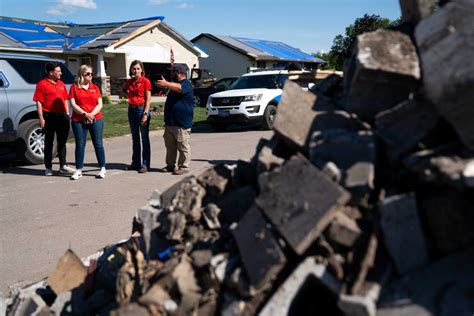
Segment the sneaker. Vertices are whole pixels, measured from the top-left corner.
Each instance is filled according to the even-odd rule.
[[[103,167],[99,170],[101,171],[96,175],[96,178],[100,179],[104,179],[106,175],[106,169],[107,168]]]
[[[170,173],[174,172],[175,168],[173,167],[166,166],[160,169],[160,171],[164,173]]]
[[[82,170],[76,170],[70,178],[72,180],[77,180],[82,177]]]
[[[72,174],[77,170],[67,165],[64,165],[60,167],[59,172],[61,173],[68,174]]]
[[[149,170],[146,166],[142,166],[138,171],[138,173],[147,173]]]
[[[189,168],[179,168],[172,173],[175,175],[183,175],[189,173]]]
[[[46,168],[45,171],[45,176],[52,176],[53,174],[53,170],[50,168]]]

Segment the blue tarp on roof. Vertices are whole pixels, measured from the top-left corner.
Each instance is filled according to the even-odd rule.
[[[52,48],[56,47],[61,48],[64,46],[64,36],[56,32],[45,26],[32,23],[26,23],[4,20],[0,19],[0,32],[1,32],[28,47],[47,48]]]
[[[294,60],[305,61],[320,62],[324,62],[324,61],[316,57],[302,51],[298,49],[281,42],[254,39],[237,37],[233,37],[233,38],[262,51],[275,57],[285,60]]]

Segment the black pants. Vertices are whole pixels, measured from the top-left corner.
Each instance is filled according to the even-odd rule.
[[[70,121],[69,117],[67,113],[43,112],[43,116],[45,120],[45,125],[44,129],[45,135],[44,163],[46,168],[52,168],[53,151],[54,137],[56,134],[57,143],[58,155],[60,166],[66,165],[66,144],[69,132],[70,126]]]

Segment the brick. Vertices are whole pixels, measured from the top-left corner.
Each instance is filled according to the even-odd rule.
[[[385,144],[388,157],[393,161],[397,161],[401,155],[412,149],[425,137],[433,130],[438,122],[439,117],[432,105],[429,102],[417,99],[418,100],[406,100],[393,108],[379,113],[376,117],[375,125],[377,130]]]
[[[237,228],[232,232],[235,239],[246,271],[250,282],[257,290],[270,285],[272,281],[281,270],[286,263],[286,259],[275,238],[267,222],[257,207],[253,206],[248,211],[244,217],[239,222]]]
[[[418,22],[432,14],[434,10],[436,2],[435,0],[400,0],[400,4],[402,13],[402,17],[403,21],[411,23],[412,25],[416,25]]]
[[[328,233],[328,239],[341,245],[348,247],[352,247],[359,237],[361,233],[361,231],[356,222],[350,218],[342,212],[337,212],[329,228]]]
[[[465,145],[474,150],[474,127],[472,123],[474,116],[474,108],[471,103],[474,98],[474,64],[470,61],[474,52],[474,43],[472,39],[474,35],[474,2],[470,0],[459,0],[449,2],[430,16],[419,23],[416,28],[415,33],[416,42],[419,49],[423,74],[423,83],[426,94],[437,110],[454,128]]]
[[[215,196],[222,194],[225,190],[228,183],[231,178],[231,172],[226,166],[221,164],[213,167],[209,168],[199,176],[197,180],[200,185],[205,188],[207,194]]]
[[[415,197],[411,195],[403,195],[393,196],[385,199],[379,207],[381,214],[381,224],[385,245],[390,255],[393,259],[398,273],[402,275],[425,266],[429,261],[428,253],[425,240],[418,213]]]
[[[363,121],[373,122],[375,115],[394,106],[408,98],[409,94],[416,89],[420,78],[420,67],[416,50],[409,36],[398,32],[386,30],[379,30],[358,35],[354,48],[353,55],[345,71],[344,89],[346,96],[346,109],[350,112],[356,113]]]
[[[352,204],[368,205],[368,197],[374,186],[374,174],[375,154],[374,137],[370,131],[365,131],[353,132],[343,129],[330,129],[323,131],[315,132],[312,137],[310,145],[310,161],[321,169],[329,162],[334,163],[340,171],[341,175],[339,181],[340,184],[352,194]]]
[[[288,80],[285,84],[282,97],[278,107],[278,112],[273,127],[275,133],[281,137],[289,146],[299,150],[305,149],[310,138],[313,127],[313,123],[318,111],[335,110],[328,100],[317,96],[311,92],[303,91],[299,85]]]
[[[320,314],[325,315],[342,315],[336,304],[341,285],[336,281],[332,275],[327,272],[325,265],[316,263],[314,257],[308,257],[297,267],[273,295],[258,315],[262,316],[285,315],[292,315],[299,298],[306,295],[309,300],[305,305],[299,306],[301,314],[312,315]]]
[[[270,171],[276,167],[280,166],[284,163],[284,159],[276,156],[273,154],[272,150],[273,149],[268,146],[263,146],[260,151],[258,155],[257,166],[257,172],[258,174],[262,172],[269,171]]]
[[[255,202],[263,211],[283,237],[287,240],[292,249],[299,255],[303,254],[330,222],[334,213],[340,205],[344,205],[350,198],[350,194],[337,184],[331,180],[322,172],[313,166],[303,156],[296,156],[287,161],[280,170],[266,174],[262,174],[259,178],[260,193]]]

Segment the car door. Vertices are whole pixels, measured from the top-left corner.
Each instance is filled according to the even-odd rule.
[[[4,73],[0,70],[0,142],[14,141],[15,135],[14,129],[13,122],[9,115],[9,107],[7,94],[7,90],[9,83]]]

